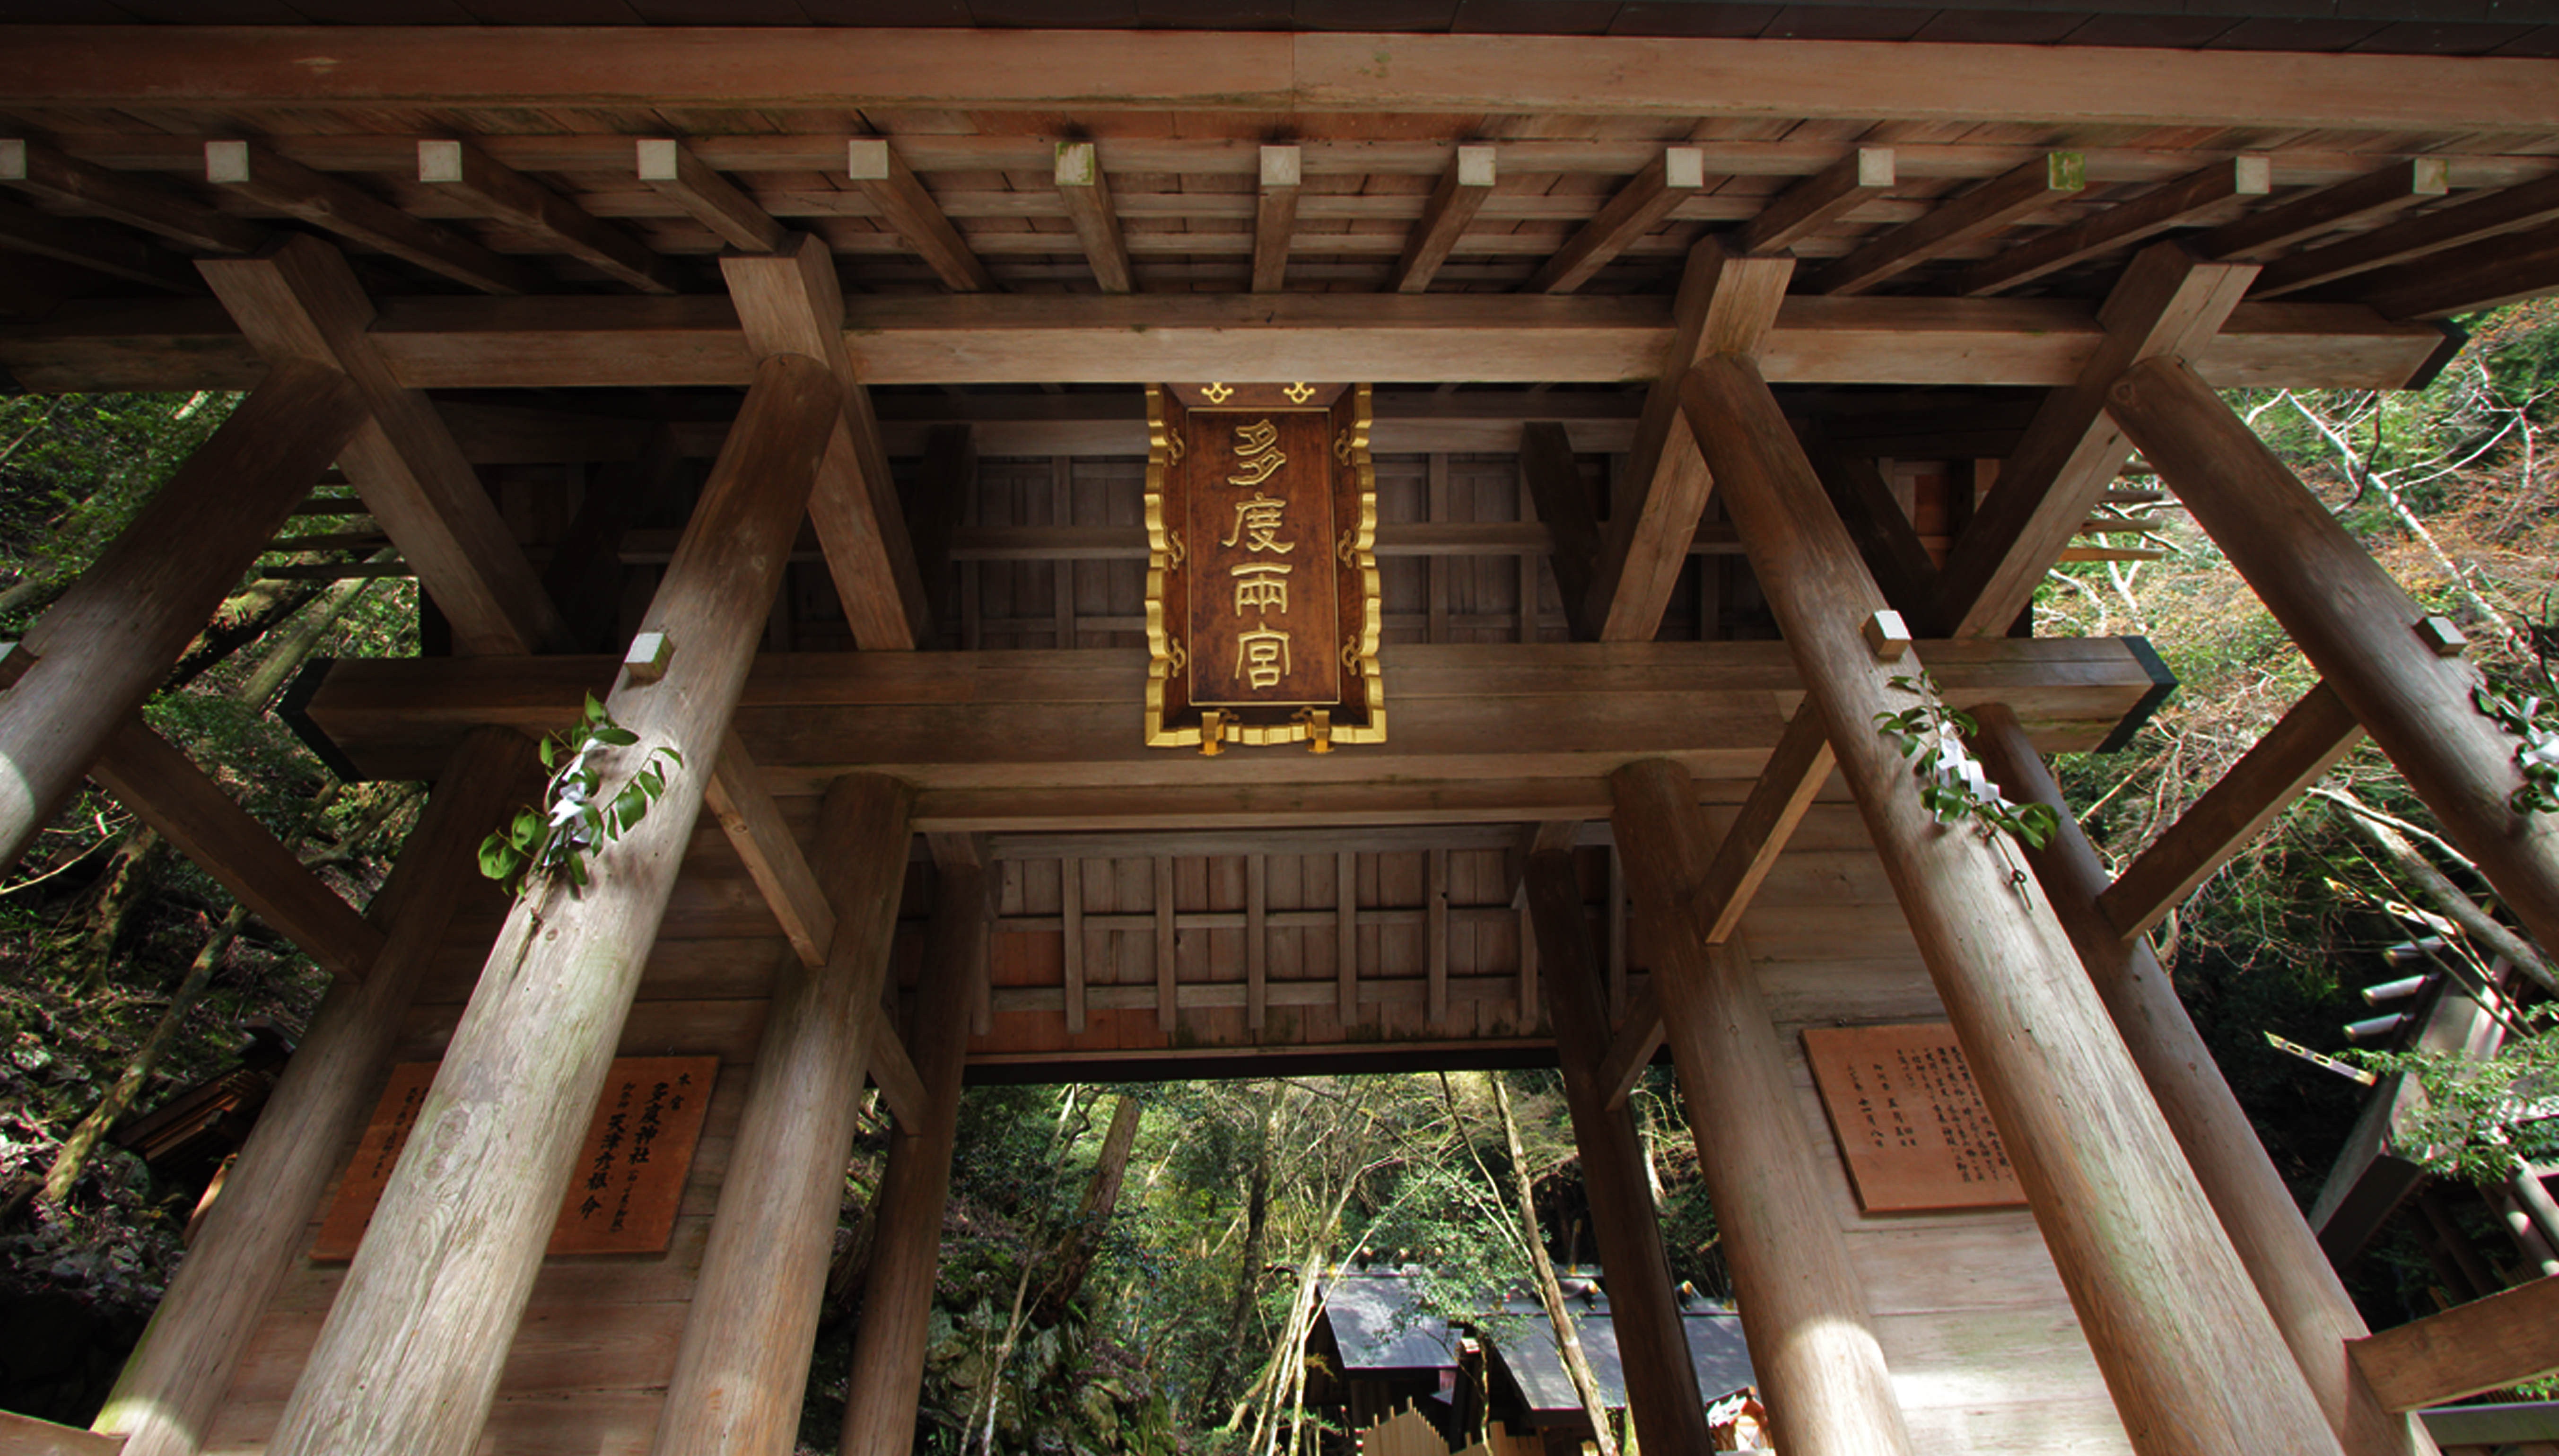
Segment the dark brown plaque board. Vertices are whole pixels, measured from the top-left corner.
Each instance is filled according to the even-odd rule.
[[[714,1057],[618,1059],[614,1062],[545,1255],[663,1251],[668,1246],[719,1060]],[[312,1248],[312,1258],[327,1261],[353,1258],[440,1064],[420,1063],[395,1066]]]
[[[2019,1206],[2027,1200],[1949,1024],[1805,1029],[1802,1034],[1806,1055],[1863,1211],[1877,1213]]]

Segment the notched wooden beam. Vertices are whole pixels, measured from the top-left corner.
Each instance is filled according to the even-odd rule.
[[[636,144],[637,180],[683,210],[730,245],[747,253],[771,253],[778,249],[788,230],[749,196],[700,159],[679,140],[671,138],[640,139]]]
[[[2376,218],[2447,194],[2449,187],[2449,164],[2443,158],[2427,157],[2384,167],[2351,180],[2315,191],[2249,215],[2198,235],[2189,244],[2199,256],[2216,260],[2262,260],[2286,247],[2350,222]]]
[[[2047,230],[1965,269],[1956,279],[1955,292],[1969,297],[1989,296],[2022,285],[2092,256],[2128,246],[2221,207],[2237,198],[2267,195],[2273,182],[2270,157],[2242,156],[2226,162],[2216,162],[2078,222]]]
[[[205,286],[188,259],[124,228],[90,219],[55,216],[6,198],[0,198],[0,249],[29,253],[104,275],[183,295],[201,294]]]
[[[1127,246],[1094,143],[1087,141],[1057,143],[1054,180],[1102,292],[1110,294],[1128,294],[1134,290]]]
[[[1521,290],[1528,293],[1567,293],[1579,290],[1628,246],[1660,225],[1680,204],[1701,191],[1705,182],[1704,149],[1696,147],[1670,147],[1608,201],[1560,250],[1547,259]]]
[[[671,295],[681,291],[681,275],[675,264],[623,229],[597,218],[536,182],[504,166],[470,143],[450,140],[424,140],[417,142],[418,182],[466,201],[486,215],[540,238],[549,249],[577,258],[618,281],[644,293]]]
[[[1800,284],[1802,292],[1838,296],[1858,294],[2085,189],[2085,163],[2077,152],[2053,152],[1937,206],[1921,218],[1889,229],[1807,275]]]
[[[851,138],[847,143],[847,178],[878,208],[887,219],[949,289],[964,293],[996,291],[995,281],[926,188],[885,138]]]
[[[1260,178],[1256,217],[1252,292],[1263,293],[1281,292],[1293,235],[1302,171],[1302,151],[1294,145],[1265,145],[1260,150]]]
[[[193,251],[223,254],[243,254],[255,251],[266,239],[266,230],[250,222],[222,214],[142,180],[70,157],[42,143],[26,139],[0,138],[0,186],[52,203],[76,208],[149,232]]]
[[[1425,292],[1495,186],[1497,153],[1491,145],[1461,144],[1416,224],[1391,278],[1391,292],[1412,293]]]
[[[1735,254],[1745,256],[1773,255],[1830,225],[1861,205],[1889,193],[1896,181],[1895,153],[1888,147],[1861,147],[1828,168],[1790,187],[1757,217],[1733,231],[1726,245]]]
[[[389,254],[484,293],[521,296],[548,291],[552,283],[540,270],[514,258],[504,257],[450,229],[424,221],[350,185],[287,160],[252,142],[219,139],[204,143],[207,180],[316,228]]]
[[[2266,264],[2250,296],[2257,299],[2278,297],[2512,231],[2534,227],[2559,218],[2559,172],[2533,181],[2473,197],[2456,205],[2393,221],[2341,239],[2282,256]]]

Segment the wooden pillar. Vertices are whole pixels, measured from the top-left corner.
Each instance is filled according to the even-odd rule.
[[[2510,808],[2509,797],[2523,783],[2514,761],[2517,744],[2471,703],[2482,676],[2467,660],[2440,656],[2415,632],[2426,615],[2196,373],[2179,360],[2159,357],[2129,369],[2108,394],[2108,408],[2330,684],[2433,810],[2448,836],[2471,856],[2541,945],[2559,947],[2559,822]]]
[[[1937,823],[1920,801],[1910,763],[1875,730],[1877,716],[1910,707],[1913,695],[1888,683],[1912,664],[1879,660],[1861,629],[1884,603],[1765,384],[1747,360],[1710,357],[1683,381],[1683,403],[1832,746],[2021,1181],[2134,1447],[2146,1456],[2193,1453],[2336,1453],[2340,1449],[2086,976],[2053,974],[2077,957],[2033,879],[2016,871],[2009,840]]]
[[[2383,1410],[2348,1359],[2344,1343],[2369,1333],[2144,938],[2122,939],[2097,902],[2110,880],[2040,757],[2009,707],[1992,703],[1975,711],[1983,729],[1973,742],[1992,778],[2019,802],[2042,802],[2055,810],[2060,828],[2042,851],[2023,850],[2082,963],[2317,1399],[2349,1456],[2410,1456],[2436,1449],[2417,1422]]]
[[[596,856],[582,898],[555,884],[525,895],[511,911],[373,1221],[267,1449],[276,1456],[467,1456],[477,1445],[520,1317],[635,992],[836,415],[840,393],[825,365],[800,356],[764,360],[641,630],[663,634],[674,649],[663,677],[645,685],[623,676],[607,699],[612,715],[648,749],[670,745],[684,756],[645,820]]]
[[[35,662],[0,701],[0,870],[13,865],[86,773],[106,740],[137,709],[366,417],[360,395],[344,375],[320,365],[294,363],[274,367],[86,572],[25,636]]]
[[[475,843],[535,786],[532,741],[507,728],[473,730],[457,748],[371,912],[389,935],[363,981],[339,978],[327,992],[173,1282],[92,1428],[125,1437],[130,1456],[190,1456],[202,1449],[212,1418],[263,1310],[286,1274],[300,1264],[320,1196],[373,1109],[405,1009],[443,945],[455,907],[485,882],[476,869]]]
[[[1661,997],[1664,1028],[1717,1217],[1748,1345],[1782,1448],[1792,1456],[1892,1456],[1912,1448],[1847,1246],[1813,1171],[1816,1156],[1751,964],[1735,943],[1710,946],[1694,910],[1694,893],[1713,859],[1706,824],[1687,771],[1668,759],[1627,764],[1611,776],[1612,825]]]
[[[652,1449],[663,1456],[789,1456],[795,1445],[868,1048],[877,1029],[907,863],[909,793],[901,783],[877,774],[852,774],[830,785],[823,810],[816,864],[837,919],[824,966],[812,971],[793,953],[781,966],[739,1130]]]
[[[838,1450],[842,1456],[903,1456],[912,1449],[931,1311],[975,992],[989,931],[984,868],[977,860],[955,856],[940,862],[922,992],[911,1049],[929,1100],[929,1115],[919,1126],[900,1125],[890,1150],[878,1202],[873,1247],[847,1383],[847,1398]]]
[[[1591,945],[1580,883],[1569,850],[1547,849],[1530,855],[1526,887],[1547,1010],[1554,1025],[1576,1144],[1579,1150],[1629,1398],[1643,1447],[1666,1452],[1708,1451],[1713,1444],[1644,1168],[1644,1153],[1630,1107],[1608,1108],[1609,1090],[1599,1070],[1610,1046],[1600,974]]]

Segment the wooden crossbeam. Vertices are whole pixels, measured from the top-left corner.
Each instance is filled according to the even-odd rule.
[[[2379,217],[2446,194],[2449,189],[2449,164],[2439,157],[2422,157],[2409,162],[2392,164],[2343,183],[2319,189],[2206,231],[2191,241],[2198,255],[2217,260],[2258,260],[2342,225]]]
[[[1673,338],[1661,355],[1627,462],[1623,491],[1615,503],[1594,564],[1584,611],[1602,641],[1646,641],[1656,634],[1713,485],[1677,405],[1678,381],[1699,357],[1711,352],[1756,354],[1779,311],[1794,267],[1792,258],[1735,258],[1711,236],[1692,248],[1675,305]]]
[[[1896,163],[1894,150],[1887,147],[1860,147],[1826,169],[1791,186],[1755,218],[1735,230],[1727,245],[1735,255],[1756,256],[1776,253],[1832,224],[1863,204],[1887,194],[1895,186]]]
[[[1849,452],[1816,438],[1808,443],[1807,454],[1886,600],[1917,633],[1937,635],[1938,570],[1909,518],[1872,459]]]
[[[695,155],[682,141],[671,138],[645,138],[636,143],[636,171],[638,180],[652,191],[672,201],[730,245],[748,253],[771,253],[779,249],[788,229],[759,204]]]
[[[2099,908],[2126,941],[2144,935],[2231,857],[2251,843],[2300,794],[2316,783],[2365,736],[2360,723],[2331,686],[2316,684],[2217,782],[2206,791],[2098,897]]]
[[[913,251],[921,257],[948,288],[955,292],[992,292],[998,285],[912,170],[885,138],[851,138],[846,144],[846,178],[873,203]]]
[[[372,416],[340,454],[340,462],[375,516],[454,626],[457,642],[469,653],[511,655],[567,648],[566,627],[478,478],[422,391],[400,386],[367,334],[376,314],[342,255],[319,239],[297,235],[253,259],[208,260],[199,266],[241,329],[269,361],[308,360],[343,371],[358,387]]]
[[[417,179],[423,186],[466,203],[484,215],[531,234],[547,249],[575,257],[620,282],[645,293],[666,295],[682,291],[676,266],[625,231],[594,217],[530,179],[499,163],[471,143],[452,140],[422,140],[417,143]]]
[[[2559,229],[2539,226],[2503,233],[2433,254],[2349,281],[2346,287],[2383,316],[2400,319],[2436,319],[2515,302],[2559,289]]]
[[[806,235],[782,254],[770,257],[731,256],[721,261],[749,348],[762,355],[799,354],[825,361],[843,391],[842,417],[832,439],[809,510],[849,626],[862,649],[910,651],[931,636],[931,616],[868,391],[845,350],[841,325],[843,306],[830,254],[822,239]]]
[[[254,252],[266,240],[266,229],[196,204],[139,179],[73,158],[38,141],[0,137],[0,186],[41,200],[85,211],[149,232],[194,251],[236,254]]]
[[[1412,231],[1391,278],[1390,291],[1409,294],[1424,293],[1496,184],[1496,151],[1491,145],[1460,145]]]
[[[2070,386],[2049,393],[1953,550],[1942,575],[1938,619],[1954,637],[2005,633],[2132,453],[2123,431],[2104,410],[2104,391],[2136,361],[2160,355],[2191,355],[2220,328],[2254,279],[2254,265],[2204,263],[2172,242],[2146,248],[2120,278],[2100,313],[2109,333]]]
[[[1575,292],[1628,246],[1660,225],[1675,208],[1705,187],[1705,152],[1699,147],[1671,147],[1630,181],[1534,273],[1521,291],[1533,294]]]
[[[8,198],[0,198],[0,249],[33,254],[93,272],[173,293],[190,295],[203,293],[203,282],[187,259],[126,229],[88,219],[54,216]]]
[[[1093,142],[1062,142],[1057,144],[1054,180],[1102,292],[1109,294],[1129,294],[1134,289],[1125,240],[1106,178]]]
[[[1588,489],[1583,481],[1563,424],[1533,421],[1523,425],[1520,434],[1520,470],[1539,518],[1552,540],[1551,560],[1574,638],[1583,641],[1598,640],[1598,624],[1590,618],[1590,586],[1601,543]]]
[[[1836,260],[1810,272],[1800,283],[1803,292],[1839,296],[1857,294],[2085,189],[2085,168],[2080,153],[2055,151],[1938,206],[1922,217],[1887,230]]]
[[[2544,1277],[2346,1344],[2349,1355],[2387,1410],[2402,1411],[2446,1403],[2541,1378],[2559,1370],[2559,1276]]]
[[[206,180],[321,230],[378,250],[482,292],[501,296],[547,292],[551,282],[540,270],[517,259],[502,256],[448,228],[418,218],[345,183],[289,161],[258,144],[234,139],[204,142]]]
[[[864,1064],[870,1081],[878,1087],[890,1110],[901,1126],[918,1126],[929,1109],[929,1096],[909,1052],[892,1019],[884,1014],[873,1021]]]
[[[784,935],[803,963],[813,968],[826,966],[837,917],[777,804],[758,777],[755,763],[733,730],[723,737],[705,794],[706,801],[783,929]]]
[[[2252,292],[2252,298],[2273,298],[2510,231],[2530,228],[2559,218],[2559,172],[2536,180],[2471,197],[2456,205],[2401,219],[2316,247],[2292,252],[2266,263]]]
[[[1282,290],[1294,230],[1302,173],[1302,149],[1293,145],[1264,145],[1260,150],[1259,190],[1255,219],[1252,292],[1275,293]]]
[[[1954,292],[1966,296],[1987,296],[2014,288],[2090,257],[2134,244],[2220,207],[2234,198],[2267,195],[2272,185],[2272,159],[2262,155],[2246,155],[2214,163],[2075,223],[2050,229],[1964,269],[1955,279]]]
[[[1756,890],[1774,866],[1836,763],[1817,714],[1800,710],[1787,728],[1697,884],[1691,901],[1706,944],[1718,946],[1732,938]],[[1631,1008],[1602,1067],[1608,1106],[1619,1107],[1663,1041],[1659,1003],[1649,985]],[[1650,1025],[1638,1018],[1648,1009]]]

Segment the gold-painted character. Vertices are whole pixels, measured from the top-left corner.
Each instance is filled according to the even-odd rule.
[[[1286,553],[1292,550],[1294,543],[1278,541],[1277,532],[1281,528],[1285,502],[1257,492],[1253,497],[1237,505],[1234,530],[1219,542],[1223,546],[1232,547],[1242,543],[1249,551]]]
[[[1253,688],[1265,689],[1277,686],[1289,670],[1289,638],[1284,632],[1267,629],[1242,634],[1238,640],[1237,671],[1245,675]]]
[[[1292,568],[1280,563],[1249,563],[1229,568],[1236,582],[1235,613],[1239,617],[1248,611],[1269,611],[1284,614],[1288,611],[1286,578]]]

